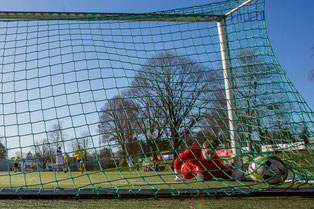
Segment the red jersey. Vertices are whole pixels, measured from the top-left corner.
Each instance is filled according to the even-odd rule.
[[[219,172],[219,176],[216,177],[221,177],[225,178],[226,175],[224,173],[230,174],[231,176],[232,171],[231,171],[221,163],[219,156],[218,157],[217,152],[212,159],[204,159],[202,155],[202,148],[198,146],[194,146],[190,147],[180,154],[180,156],[175,160],[174,167],[175,171],[177,169],[181,170],[183,168],[182,166],[184,162],[187,167],[193,168],[192,167],[196,168],[196,170],[202,171]]]

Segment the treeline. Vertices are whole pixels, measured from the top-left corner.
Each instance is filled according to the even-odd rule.
[[[26,156],[27,159],[37,159],[41,168],[45,168],[47,163],[54,162],[56,149],[59,146],[73,154],[78,144],[87,151],[87,158],[91,161],[103,163],[103,168],[125,165],[128,158],[152,157],[154,161],[161,152],[171,153],[175,158],[184,149],[193,145],[201,145],[203,141],[213,137],[225,148],[230,148],[229,124],[223,72],[222,66],[215,70],[207,66],[208,63],[201,63],[189,57],[176,54],[170,51],[164,51],[150,57],[135,73],[129,86],[105,103],[101,110],[98,131],[103,146],[96,148],[91,145],[92,137],[88,131],[83,132],[77,137],[70,140],[64,131],[60,120],[47,132],[47,137],[36,143]],[[295,103],[290,102],[289,93],[281,80],[281,72],[276,65],[266,64],[265,58],[254,49],[241,51],[231,60],[234,89],[231,89],[235,96],[236,102],[237,129],[236,133],[240,146],[248,147],[250,152],[260,152],[261,145],[283,143],[292,143],[298,141],[302,141],[306,144],[310,143],[309,139],[313,134],[313,130],[304,122],[295,122]],[[0,156],[2,160],[7,158],[7,150],[0,142]]]
[[[175,157],[185,148],[192,145],[199,145],[208,138],[214,138],[225,147],[230,147],[229,126],[227,111],[227,102],[225,97],[223,69],[214,70],[188,57],[178,55],[169,51],[157,53],[148,59],[136,73],[128,89],[123,90],[120,94],[107,101],[101,111],[99,131],[102,137],[103,142],[119,149],[122,156],[129,157],[142,156],[152,156],[155,161],[158,153],[170,151]],[[273,65],[267,64],[262,56],[255,50],[246,50],[239,53],[236,58],[232,60],[233,68],[233,80],[235,88],[231,90],[235,94],[237,106],[235,110],[237,117],[237,136],[242,146],[249,146],[249,152],[260,152],[260,144],[276,144],[279,139],[281,143],[290,143],[301,140],[307,141],[311,133],[305,124],[290,123],[293,117],[292,109],[294,104],[290,102],[283,82],[277,82],[282,72]]]

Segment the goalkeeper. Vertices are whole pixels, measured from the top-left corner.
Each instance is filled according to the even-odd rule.
[[[214,178],[232,179],[233,174],[233,170],[231,170],[229,166],[224,166],[221,162],[219,157],[216,153],[217,143],[213,140],[204,142],[202,147],[198,146],[194,146],[190,147],[180,154],[180,156],[175,160],[174,167],[174,171],[176,175],[176,180],[183,180],[190,179],[197,176],[197,180],[206,181],[210,180]]]

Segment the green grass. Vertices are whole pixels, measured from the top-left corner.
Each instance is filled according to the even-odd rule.
[[[230,198],[186,198],[184,199],[119,199],[93,199],[59,200],[1,200],[0,204],[0,208],[13,208],[17,209],[22,208],[60,208],[64,209],[69,208],[73,209],[86,208],[90,208],[131,209],[136,209],[140,208],[145,209],[152,209],[156,208],[161,209],[201,209],[205,208],[220,209],[230,208],[243,209],[296,209],[294,208],[311,209],[314,205],[314,199],[304,198],[236,198],[238,199]]]
[[[89,188],[96,188],[100,187],[104,189],[161,189],[167,189],[180,188],[184,189],[193,188],[213,188],[222,187],[226,188],[235,187],[258,188],[264,188],[270,186],[260,182],[247,181],[241,182],[226,180],[200,182],[195,179],[190,180],[182,183],[174,180],[175,177],[172,172],[167,171],[155,173],[156,172],[131,172],[127,171],[119,172],[104,172],[96,171],[94,172],[88,172],[82,175],[77,172],[66,173],[42,172],[37,172],[23,173],[19,172],[15,173],[0,172],[0,188],[6,188],[17,189],[21,188],[26,189],[53,189],[57,187],[66,189]],[[290,183],[286,183],[285,186],[290,186]]]
[[[110,188],[117,187],[121,189],[133,188],[131,185],[138,189],[159,188],[205,188],[247,186],[264,188],[266,184],[251,182],[221,181],[217,181],[199,182],[195,180],[189,180],[187,184],[174,181],[174,175],[170,172],[158,172],[157,175],[153,172],[131,172],[127,171],[119,172],[109,172],[89,172],[82,175],[77,172],[56,174],[55,172],[11,173],[4,172],[0,173],[0,188],[22,189],[37,189],[41,188],[48,189],[53,189],[57,187],[67,188],[71,189],[76,188],[91,188],[95,187]],[[158,208],[169,208],[173,209],[180,208],[215,208],[219,209],[228,208],[248,208],[252,209],[256,208],[260,209],[267,208],[265,209],[313,208],[314,203],[314,199],[304,198],[227,198],[203,197],[197,198],[188,197],[184,198],[162,198],[154,199],[150,198],[128,199],[61,199],[39,200],[35,199],[25,200],[0,200],[0,208],[108,208],[112,209],[117,208],[147,208],[151,209]]]

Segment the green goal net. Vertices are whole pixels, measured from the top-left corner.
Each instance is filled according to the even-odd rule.
[[[295,186],[313,187],[314,114],[294,87],[277,61],[270,46],[265,27],[264,0],[229,0],[188,8],[142,14],[22,12],[0,12],[0,77],[1,81],[0,108],[0,194],[105,194],[119,196],[124,194],[133,195],[175,196],[204,195],[210,196],[244,194],[267,190],[280,186],[286,188]],[[185,181],[179,178],[176,182],[175,168],[177,161],[184,165],[189,161],[177,157],[187,149],[200,149],[205,141],[216,141],[215,152],[224,168],[208,170],[209,180],[201,179],[190,170],[186,172],[195,176]],[[288,177],[279,183],[272,184],[262,179],[252,181],[250,167],[259,156],[279,157],[288,169]],[[221,172],[230,178],[222,178],[214,172]],[[192,152],[194,159],[199,163],[204,162]],[[230,175],[225,168],[234,170],[234,174]]]

